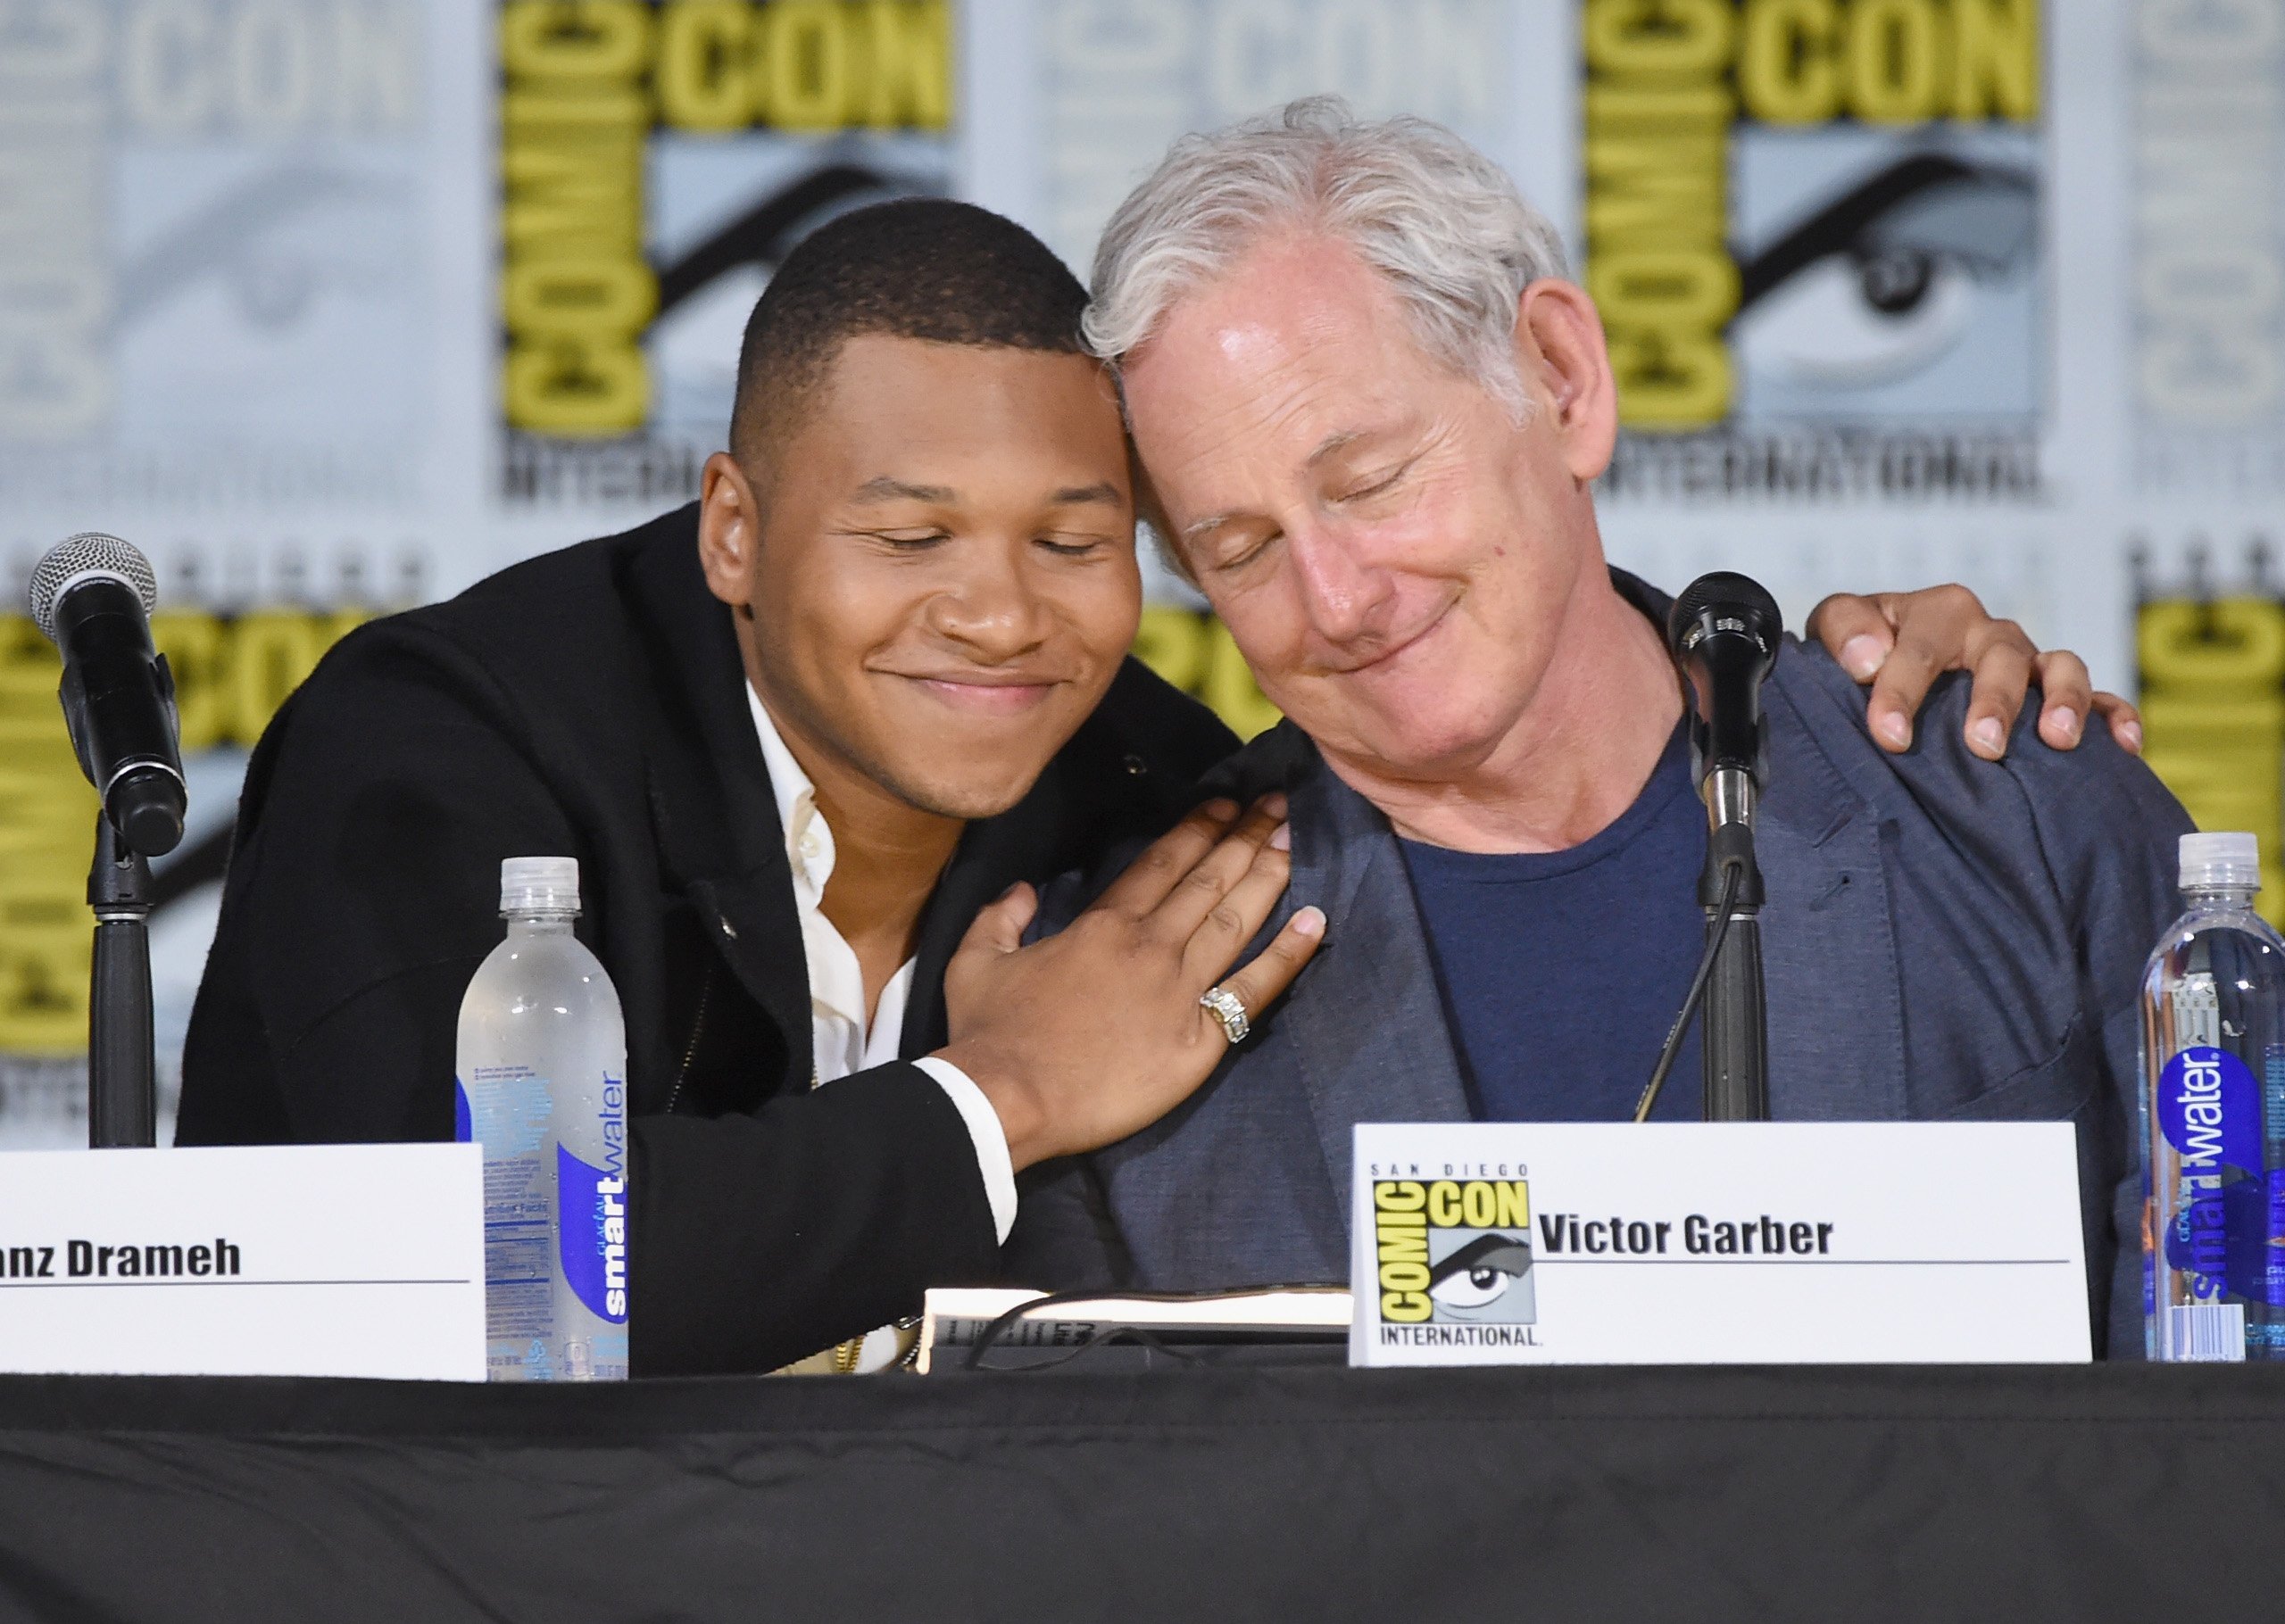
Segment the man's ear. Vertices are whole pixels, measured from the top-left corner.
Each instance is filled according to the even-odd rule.
[[[710,454],[702,468],[699,522],[699,556],[709,589],[719,600],[737,609],[749,602],[752,570],[760,539],[760,510],[750,478],[736,460],[726,452]]]
[[[1529,393],[1541,397],[1570,473],[1583,485],[1606,470],[1613,452],[1617,427],[1616,387],[1600,316],[1591,297],[1578,285],[1546,277],[1529,283],[1520,295],[1515,343],[1516,363]]]

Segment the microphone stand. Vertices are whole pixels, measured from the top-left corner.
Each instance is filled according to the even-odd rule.
[[[92,1148],[154,1147],[156,1140],[155,1072],[152,987],[148,940],[150,871],[145,858],[120,838],[108,815],[100,810],[87,898],[96,917],[91,981],[89,1051],[89,1144]]]
[[[1707,911],[1708,940],[1721,934],[1706,990],[1702,1043],[1705,1121],[1768,1121],[1766,992],[1757,916],[1766,896],[1756,858],[1753,828],[1757,796],[1755,776],[1742,766],[1716,766],[1708,776],[1709,833],[1707,859],[1699,884],[1699,904]],[[1722,916],[1723,896],[1734,869],[1736,877],[1725,925]]]

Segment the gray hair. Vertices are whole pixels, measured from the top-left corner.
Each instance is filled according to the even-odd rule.
[[[1315,96],[1217,132],[1184,136],[1111,216],[1096,252],[1083,335],[1094,355],[1113,364],[1147,341],[1182,296],[1227,270],[1251,246],[1283,229],[1315,230],[1346,244],[1389,282],[1424,352],[1477,380],[1520,420],[1528,406],[1512,351],[1518,297],[1531,280],[1567,274],[1560,238],[1550,221],[1525,201],[1506,172],[1446,128],[1414,116],[1360,121],[1340,97]]]

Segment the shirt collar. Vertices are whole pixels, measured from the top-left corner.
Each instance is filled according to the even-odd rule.
[[[751,681],[745,685],[752,714],[775,800],[788,860],[797,882],[806,890],[811,907],[822,898],[835,865],[835,849],[830,828],[816,806],[814,784],[790,750]]]

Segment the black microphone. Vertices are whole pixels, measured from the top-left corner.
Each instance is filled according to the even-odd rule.
[[[1718,571],[1698,578],[1675,601],[1668,617],[1668,644],[1691,690],[1693,767],[1708,815],[1708,851],[1698,895],[1707,916],[1707,946],[1691,997],[1704,996],[1704,1116],[1708,1122],[1768,1119],[1766,996],[1757,915],[1766,898],[1756,856],[1753,829],[1758,797],[1768,781],[1768,732],[1759,693],[1780,650],[1782,622],[1777,605],[1762,585],[1741,575]],[[1641,1114],[1645,1115],[1690,1015],[1687,999]]]
[[[1767,732],[1760,699],[1760,687],[1774,665],[1782,639],[1782,617],[1772,594],[1751,578],[1732,572],[1714,572],[1694,581],[1672,605],[1667,626],[1669,648],[1692,690],[1693,773],[1716,825],[1752,820],[1752,795],[1767,785]]]
[[[157,598],[155,576],[146,559],[130,544],[109,535],[87,532],[66,538],[38,561],[30,578],[29,609],[35,624],[61,650],[65,668],[59,695],[79,764],[102,797],[104,813],[122,842],[135,853],[152,858],[173,849],[182,837],[187,796],[180,760],[173,682],[164,657],[155,652],[147,621]]]

